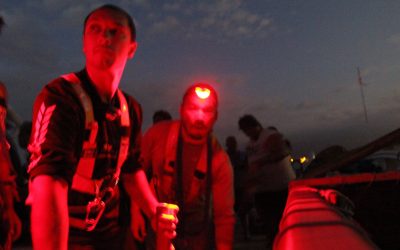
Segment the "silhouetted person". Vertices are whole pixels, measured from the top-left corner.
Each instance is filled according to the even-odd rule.
[[[2,16],[0,16],[0,35],[2,30],[2,29],[5,24],[4,20]]]
[[[159,110],[155,112],[154,113],[152,118],[153,124],[155,124],[161,121],[168,120],[172,120],[172,117],[168,111],[164,110]]]
[[[8,250],[11,249],[12,242],[16,240],[21,235],[21,222],[14,208],[14,200],[18,197],[16,188],[15,177],[9,151],[10,146],[7,141],[6,134],[6,126],[5,122],[7,111],[7,91],[5,85],[0,82],[0,249],[3,248]]]
[[[226,151],[229,157],[233,167],[234,173],[234,180],[235,202],[235,210],[240,220],[240,223],[244,232],[245,237],[247,240],[250,236],[248,221],[246,215],[254,205],[252,199],[248,200],[245,194],[244,178],[247,173],[247,160],[246,153],[238,149],[237,141],[234,136],[228,136],[225,141]]]
[[[295,173],[291,166],[290,159],[291,150],[290,145],[283,135],[275,128],[270,129],[268,128],[265,129],[253,115],[244,115],[239,120],[239,129],[250,139],[246,148],[247,152],[249,168],[248,178],[246,182],[250,192],[254,194],[255,205],[266,224],[271,226],[267,228],[267,236],[270,243],[272,243],[275,235],[277,232],[280,219],[285,206],[287,195],[289,181],[295,179]]]

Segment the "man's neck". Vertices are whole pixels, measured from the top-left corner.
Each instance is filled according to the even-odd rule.
[[[120,80],[122,76],[122,74],[118,72],[114,71],[99,70],[95,68],[93,68],[87,67],[87,72],[90,79],[103,102],[108,102],[111,100],[115,93],[118,88]]]

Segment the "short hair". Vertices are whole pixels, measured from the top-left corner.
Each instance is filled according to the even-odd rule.
[[[240,118],[238,122],[239,126],[239,129],[243,131],[249,128],[260,126],[261,128],[261,125],[257,119],[252,115],[248,114],[246,114]]]
[[[105,4],[91,11],[86,17],[84,21],[83,33],[84,32],[85,32],[87,22],[91,15],[97,11],[105,9],[112,10],[118,12],[124,16],[128,22],[128,25],[130,29],[131,33],[131,41],[136,41],[136,28],[133,20],[130,14],[123,9],[115,5],[111,4]]]
[[[184,103],[186,98],[190,95],[193,94],[195,94],[195,91],[196,87],[205,88],[209,89],[210,91],[210,96],[213,96],[216,102],[216,107],[218,107],[218,94],[214,88],[210,85],[206,83],[196,83],[192,85],[186,90],[184,95],[182,99],[182,104]]]
[[[0,16],[0,34],[2,30],[2,29],[5,24],[4,20],[2,16]]]
[[[21,147],[25,149],[26,149],[29,143],[29,139],[31,134],[32,124],[32,122],[30,121],[24,121],[20,127],[19,129],[18,138],[18,142],[20,146]]]
[[[158,110],[154,112],[152,119],[153,120],[153,124],[154,124],[160,121],[167,120],[172,120],[172,117],[168,111],[164,110]]]

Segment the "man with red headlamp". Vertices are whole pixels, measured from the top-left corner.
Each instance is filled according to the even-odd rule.
[[[233,185],[233,172],[228,156],[212,133],[212,129],[218,115],[218,99],[216,91],[209,84],[195,84],[187,88],[180,107],[180,120],[174,121],[162,121],[151,127],[143,137],[142,152],[144,167],[152,169],[151,186],[159,201],[178,204],[180,209],[178,214],[179,222],[177,229],[177,237],[174,241],[175,249],[220,249],[232,249],[235,218],[233,207],[234,202]],[[135,216],[141,216],[138,211]],[[151,240],[151,231],[148,236]]]

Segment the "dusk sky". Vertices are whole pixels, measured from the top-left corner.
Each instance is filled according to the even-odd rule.
[[[400,124],[400,1],[380,0],[290,0],[205,0],[199,1],[122,0],[108,2],[121,6],[133,16],[137,25],[138,50],[135,57],[128,64],[120,87],[136,98],[142,105],[144,113],[144,132],[150,125],[153,112],[161,108],[170,111],[174,118],[179,118],[179,105],[185,89],[194,82],[206,82],[215,86],[220,96],[219,118],[213,130],[223,144],[227,135],[236,135],[242,148],[247,140],[238,129],[237,119],[244,114],[253,114],[266,126],[274,125],[292,141],[295,155],[312,151],[317,152],[330,145],[339,144],[349,149],[362,145],[398,128]],[[46,83],[62,74],[80,70],[84,65],[81,42],[83,20],[90,10],[107,2],[100,1],[45,0],[9,0],[0,2],[0,13],[6,23],[0,38],[0,80],[8,86],[11,107],[25,120],[30,120],[33,100]],[[357,67],[361,69],[368,117],[368,124],[365,119],[357,77]]]

